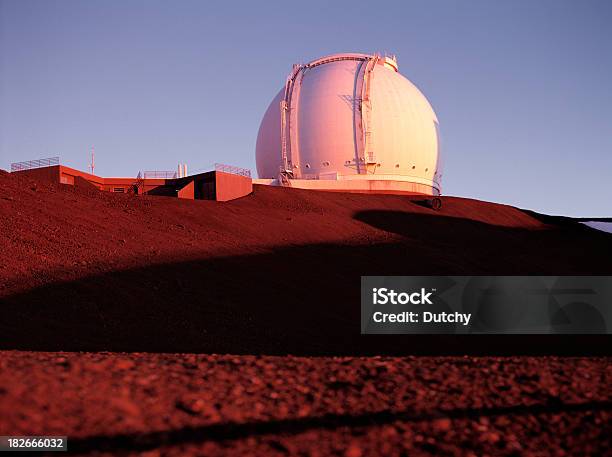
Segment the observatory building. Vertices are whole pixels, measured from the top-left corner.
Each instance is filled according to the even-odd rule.
[[[327,56],[303,65],[294,65],[285,85],[271,102],[260,125],[256,147],[256,162],[259,179],[253,183],[290,186],[300,188],[356,192],[399,193],[439,195],[441,190],[440,142],[437,117],[428,101],[415,85],[399,73],[396,57],[348,53]]]

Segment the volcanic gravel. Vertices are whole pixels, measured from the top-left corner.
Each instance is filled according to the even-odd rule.
[[[414,198],[388,195],[352,195],[255,186],[253,195],[228,203],[108,194],[81,184],[73,187],[34,181],[0,171],[0,349],[0,435],[68,434],[71,453],[112,455],[330,455],[611,455],[611,358],[542,356],[478,357],[473,354],[610,354],[610,338],[601,336],[499,337],[360,337],[359,332],[359,281],[362,274],[612,274],[612,237],[567,219],[543,216],[508,206],[444,196],[442,210],[436,213]],[[442,357],[433,354],[472,354],[462,357]]]
[[[2,410],[0,430],[26,435],[43,434],[68,435],[70,452],[116,455],[144,452],[148,455],[408,455],[608,455],[612,445],[612,367],[608,358],[540,358],[416,357],[322,358],[133,353],[129,354],[27,353],[17,351],[0,353]]]

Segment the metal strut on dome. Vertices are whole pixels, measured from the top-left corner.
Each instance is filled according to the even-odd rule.
[[[288,115],[290,115],[291,107],[291,98],[293,90],[293,86],[296,78],[304,66],[300,64],[294,64],[291,72],[286,81],[283,99],[280,103],[281,127],[281,156],[282,164],[280,172],[280,182],[284,184],[289,183],[288,179],[292,179],[294,174],[292,161],[290,157],[291,151],[291,141]]]
[[[361,105],[360,109],[362,117],[363,145],[364,157],[364,161],[366,169],[365,172],[368,173],[372,167],[373,169],[372,173],[374,173],[376,168],[376,159],[372,150],[372,140],[371,117],[372,106],[370,94],[372,74],[380,58],[380,57],[376,52],[368,61],[366,65],[363,77],[361,100]]]

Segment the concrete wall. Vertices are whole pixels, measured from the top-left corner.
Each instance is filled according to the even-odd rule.
[[[215,173],[216,189],[216,201],[227,201],[242,197],[251,194],[253,189],[252,186],[252,179],[244,176],[233,174],[216,171]]]
[[[159,195],[175,197],[186,199],[208,199],[220,201],[227,201],[242,197],[252,193],[252,179],[239,175],[214,171],[176,179],[147,179],[140,182],[139,193],[143,192],[152,195]],[[100,190],[125,193],[134,192],[134,188],[139,182],[137,178],[104,178],[67,167],[58,165],[48,167],[19,171],[14,173],[30,177],[34,179],[69,185],[74,185],[76,180],[85,180]]]
[[[194,198],[194,181],[191,181],[178,190],[178,198],[184,199],[188,199],[193,200]]]
[[[54,166],[17,171],[13,172],[16,175],[31,178],[36,180],[54,183],[58,183],[60,180],[60,165]]]
[[[59,176],[59,182],[63,184],[74,185],[76,177],[81,178],[86,180],[99,189],[103,189],[104,182],[104,178],[99,177],[95,175],[77,170],[72,168],[60,165],[59,168],[60,173]]]

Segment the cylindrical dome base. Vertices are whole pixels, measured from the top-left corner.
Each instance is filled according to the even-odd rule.
[[[399,195],[419,195],[436,196],[440,195],[439,189],[431,184],[404,180],[392,176],[385,179],[371,177],[355,179],[289,179],[283,182],[278,179],[254,179],[252,183],[256,184],[282,186],[302,189],[339,192],[356,193],[388,194]]]

